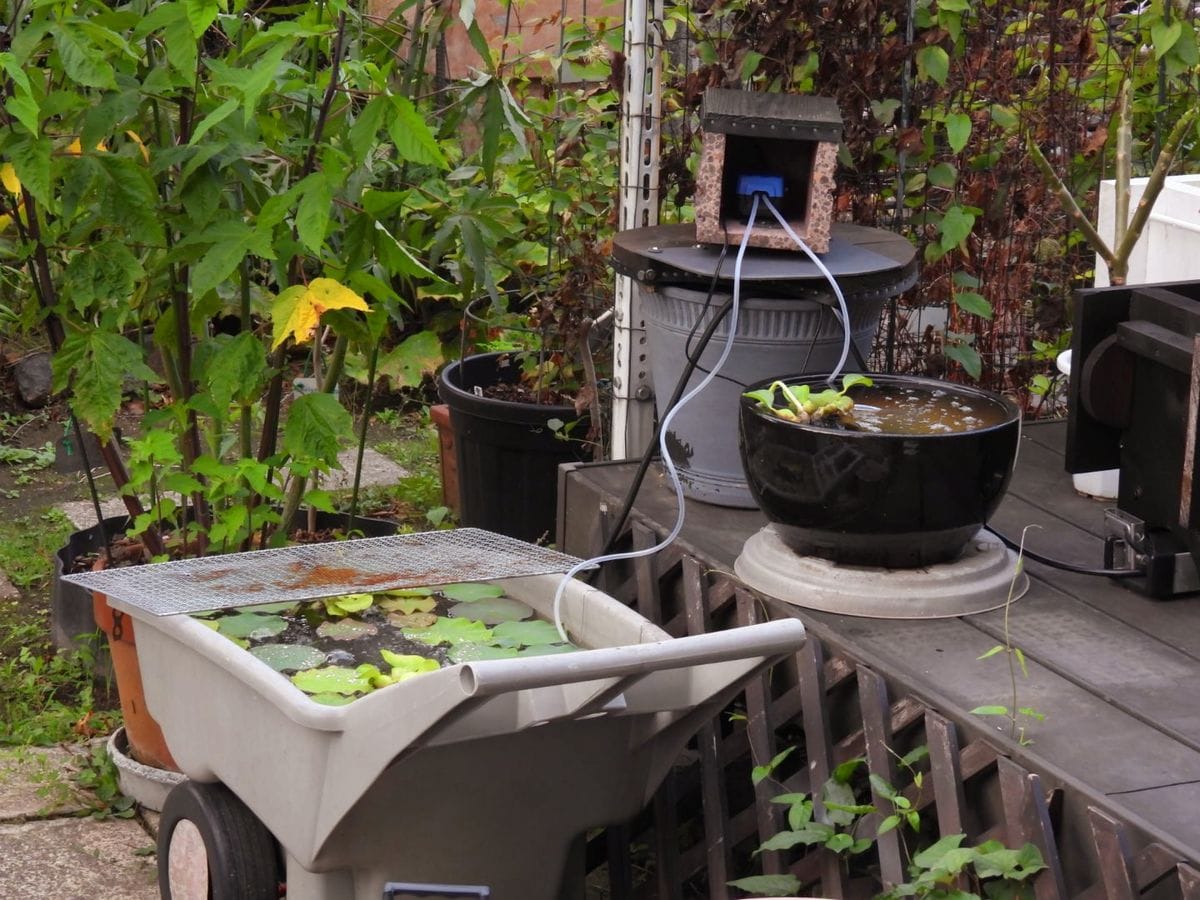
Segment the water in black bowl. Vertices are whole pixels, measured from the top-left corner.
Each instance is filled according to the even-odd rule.
[[[821,422],[805,423],[786,421],[760,409],[756,400],[743,396],[740,411],[740,444],[744,469],[754,498],[791,549],[848,564],[900,568],[923,566],[953,560],[998,507],[1010,479],[1019,436],[1020,411],[1011,401],[989,392],[925,378],[873,375],[873,386],[857,385],[848,391],[856,405],[850,414]],[[827,386],[813,375],[781,379],[789,385],[807,384],[815,393]],[[751,390],[765,390],[774,380],[752,386]]]

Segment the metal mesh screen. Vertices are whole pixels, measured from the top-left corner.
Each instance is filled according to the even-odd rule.
[[[122,568],[69,576],[64,579],[157,616],[332,596],[340,594],[564,572],[579,562],[577,558],[480,529],[460,529],[288,547]]]

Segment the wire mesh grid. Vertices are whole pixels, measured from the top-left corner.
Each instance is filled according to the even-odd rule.
[[[577,558],[480,529],[464,528],[452,530],[295,546],[121,568],[68,576],[63,579],[155,616],[207,611],[232,606],[248,606],[332,596],[345,593],[375,591],[564,572],[579,562]]]

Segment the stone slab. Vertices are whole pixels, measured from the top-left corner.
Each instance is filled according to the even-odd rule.
[[[0,896],[15,898],[59,898],[63,900],[94,900],[98,898],[119,898],[123,900],[158,900],[157,871],[152,839],[136,820],[65,818],[0,826]]]
[[[97,522],[94,506],[90,500],[63,502],[58,508],[63,512],[76,528],[81,530],[95,526]],[[128,514],[124,502],[121,498],[114,497],[102,500],[101,508],[104,518]]]
[[[409,474],[405,469],[383,454],[371,448],[365,448],[360,481],[360,487],[392,485]],[[353,486],[355,464],[357,455],[357,448],[349,448],[339,453],[338,459],[343,469],[333,471],[322,478],[321,487],[328,491],[350,490]]]
[[[33,818],[44,818],[51,815],[73,815],[89,809],[70,777],[78,767],[74,753],[62,748],[22,748],[0,750],[0,822],[18,822]],[[5,895],[0,884],[0,895]]]
[[[11,600],[20,598],[20,593],[17,588],[13,585],[4,572],[0,569],[0,600]]]

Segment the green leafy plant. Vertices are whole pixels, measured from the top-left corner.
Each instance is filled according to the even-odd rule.
[[[925,774],[916,767],[929,753],[923,745],[902,756],[893,754],[917,791],[913,800],[873,772],[865,780],[858,776],[866,761],[857,757],[840,764],[821,788],[819,805],[809,794],[787,793],[772,798],[772,802],[787,806],[787,828],[764,841],[756,852],[785,851],[800,846],[825,848],[848,860],[873,849],[879,836],[904,826],[911,835],[919,835],[922,822],[918,810]],[[949,835],[912,855],[907,868],[912,880],[895,886],[877,896],[889,900],[905,897],[937,898],[1000,897],[1012,898],[1029,894],[1026,881],[1044,867],[1040,852],[1030,843],[1018,850],[1009,850],[997,841],[987,841],[975,847],[962,847],[965,835]],[[781,896],[798,894],[804,885],[792,874],[749,876],[728,883],[746,893]],[[788,748],[751,773],[755,785],[770,777],[795,748]],[[865,796],[868,788],[887,805],[882,810]],[[960,876],[970,877],[971,892],[959,889]],[[863,833],[874,822],[874,834]]]
[[[133,818],[137,810],[134,799],[122,793],[119,782],[119,771],[108,753],[104,743],[97,741],[91,744],[81,766],[73,775],[74,782],[86,791],[91,800],[89,814],[91,818],[101,820],[109,818]]]
[[[1010,611],[1024,567],[1024,542],[1029,529],[1041,526],[1031,525],[1023,529],[1020,546],[1004,607],[1003,628],[1003,642],[992,647],[978,658],[982,661],[1002,654],[1007,662],[1010,688],[1009,704],[1001,705],[994,704],[979,706],[970,711],[975,715],[1000,717],[1008,720],[1011,738],[1024,746],[1033,743],[1027,732],[1030,723],[1045,721],[1045,714],[1030,706],[1019,706],[1019,694],[1018,671],[1023,678],[1029,678],[1027,661],[1023,650],[1013,644],[1010,627]]]
[[[119,712],[98,709],[93,680],[93,655],[87,650],[56,650],[46,645],[44,626],[36,621],[11,628],[0,645],[0,744],[19,745],[48,745],[76,740],[81,736],[110,729],[119,718]]]
[[[782,381],[776,381],[764,389],[746,392],[742,395],[756,401],[758,410],[786,420],[803,424],[828,418],[840,417],[853,411],[854,401],[847,393],[855,386],[873,386],[872,380],[865,375],[852,374],[843,376],[841,390],[830,388],[815,393],[807,383],[791,386]],[[777,392],[782,396],[784,405],[776,408]]]

